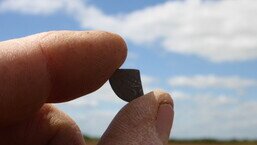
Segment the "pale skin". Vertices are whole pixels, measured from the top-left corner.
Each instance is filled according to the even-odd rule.
[[[27,37],[0,42],[0,145],[84,145],[86,144],[78,127],[74,121],[63,112],[54,107],[51,103],[65,102],[88,94],[98,89],[108,80],[115,70],[119,68],[126,59],[127,51],[126,45],[123,39],[118,35],[106,32],[96,31],[58,31],[37,34]],[[161,91],[153,91],[129,103],[121,109],[101,138],[98,144],[101,145],[163,145],[167,144],[173,120],[174,113],[173,108],[173,102],[169,94]]]

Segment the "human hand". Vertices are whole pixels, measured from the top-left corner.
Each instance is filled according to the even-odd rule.
[[[63,102],[75,99],[79,97],[95,91],[105,83],[113,73],[125,60],[127,51],[125,43],[121,37],[111,33],[95,31],[82,32],[66,31],[61,31],[57,32],[47,32],[23,38],[0,42],[0,143],[2,145],[85,145],[81,132],[73,120],[49,103]],[[155,91],[138,98],[127,104],[116,116],[100,140],[98,145],[161,145],[167,143],[173,120],[173,103],[170,96],[165,92]]]

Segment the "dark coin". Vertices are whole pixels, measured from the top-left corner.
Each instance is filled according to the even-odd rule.
[[[141,81],[140,74],[139,70],[133,69],[118,69],[112,76],[109,80],[110,83],[112,88],[117,96],[123,100],[129,102],[143,95],[144,95]]]

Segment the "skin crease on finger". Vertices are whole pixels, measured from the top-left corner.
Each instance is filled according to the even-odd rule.
[[[126,57],[127,51],[126,45],[123,39],[119,36],[111,33],[98,31],[77,32],[71,31],[59,31],[55,32],[47,32],[23,38],[0,42],[0,74],[1,78],[0,85],[0,126],[8,126],[22,121],[32,116],[40,109],[45,102],[62,102],[71,100],[94,91],[103,85],[117,68],[123,63]]]

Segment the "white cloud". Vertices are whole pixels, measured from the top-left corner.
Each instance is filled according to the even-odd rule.
[[[189,98],[192,97],[187,94],[181,91],[174,90],[172,93],[172,96],[175,101],[178,100],[184,100]]]
[[[230,139],[235,139],[233,138],[242,139],[256,139],[257,127],[257,111],[257,101],[243,100],[234,96],[207,94],[193,94],[189,95],[184,93],[187,98],[182,100],[179,99],[175,100],[176,104],[175,109],[176,114],[175,119],[174,126],[173,135],[178,138],[201,138],[205,137],[207,138]]]
[[[148,75],[141,75],[141,79],[143,88],[144,89],[144,93],[147,93],[157,89],[159,89],[158,86],[156,88],[156,83],[158,83],[158,79]]]
[[[119,106],[119,105],[112,103],[108,105],[107,106],[102,103],[101,105],[93,108],[92,107],[79,105],[80,106],[73,106],[66,104],[60,104],[56,105],[58,108],[62,110],[72,118],[78,125],[83,133],[88,135],[96,137],[96,136],[100,137],[104,132],[108,126],[109,124],[117,113],[122,107],[122,105]],[[112,109],[108,108],[108,107],[113,106],[115,104],[116,108],[114,109]]]
[[[67,0],[3,0],[0,5],[0,12],[11,11],[20,12],[26,14],[50,14],[55,12],[58,10],[63,9],[66,4],[65,1]]]
[[[78,19],[84,28],[102,29],[116,32],[122,34],[128,39],[136,43],[153,43],[157,41],[168,51],[177,53],[195,55],[202,57],[215,62],[247,60],[257,58],[257,42],[255,41],[257,37],[257,30],[255,26],[257,25],[257,20],[254,15],[257,11],[257,2],[252,0],[240,1],[242,0],[237,0],[233,1],[221,1],[217,3],[208,4],[204,4],[196,1],[180,2],[169,1],[159,5],[135,11],[126,15],[110,16],[105,15],[103,12],[96,8],[93,9],[89,15],[86,9]]]
[[[195,76],[178,76],[171,78],[168,80],[169,84],[173,87],[182,87],[201,88],[221,88],[238,90],[240,91],[246,89],[250,87],[255,87],[257,86],[257,82],[256,80],[241,78],[237,76],[229,76],[223,77],[225,76],[206,75],[197,75]]]
[[[257,12],[257,0],[223,0],[214,2],[209,1],[203,3],[199,0],[177,1],[168,1],[159,5],[146,7],[145,9],[137,10],[127,14],[107,15],[102,11],[96,7],[87,4],[81,0],[68,1],[68,0],[50,0],[45,1],[37,0],[32,1],[28,0],[4,0],[0,5],[1,11],[15,11],[24,13],[39,14],[49,14],[61,9],[73,16],[80,23],[83,28],[99,29],[111,31],[121,34],[129,40],[136,43],[151,43],[158,42],[163,48],[169,52],[190,55],[195,55],[214,62],[239,61],[249,60],[257,58],[257,19],[255,15]]]
[[[85,115],[82,116],[81,114],[73,117],[79,125],[83,133],[92,136],[98,136],[100,137],[104,132],[105,131],[112,120],[118,112],[119,111],[115,111],[111,110],[111,111],[102,110],[98,109],[100,110],[96,110],[86,111],[88,112],[84,111]]]
[[[74,119],[74,120],[79,126],[83,133],[92,136],[96,136],[100,137],[104,132],[115,115],[126,103],[116,96],[111,87],[109,83],[110,82],[106,82],[100,89],[92,93],[72,101],[65,103],[55,105],[60,109],[62,110]]]

